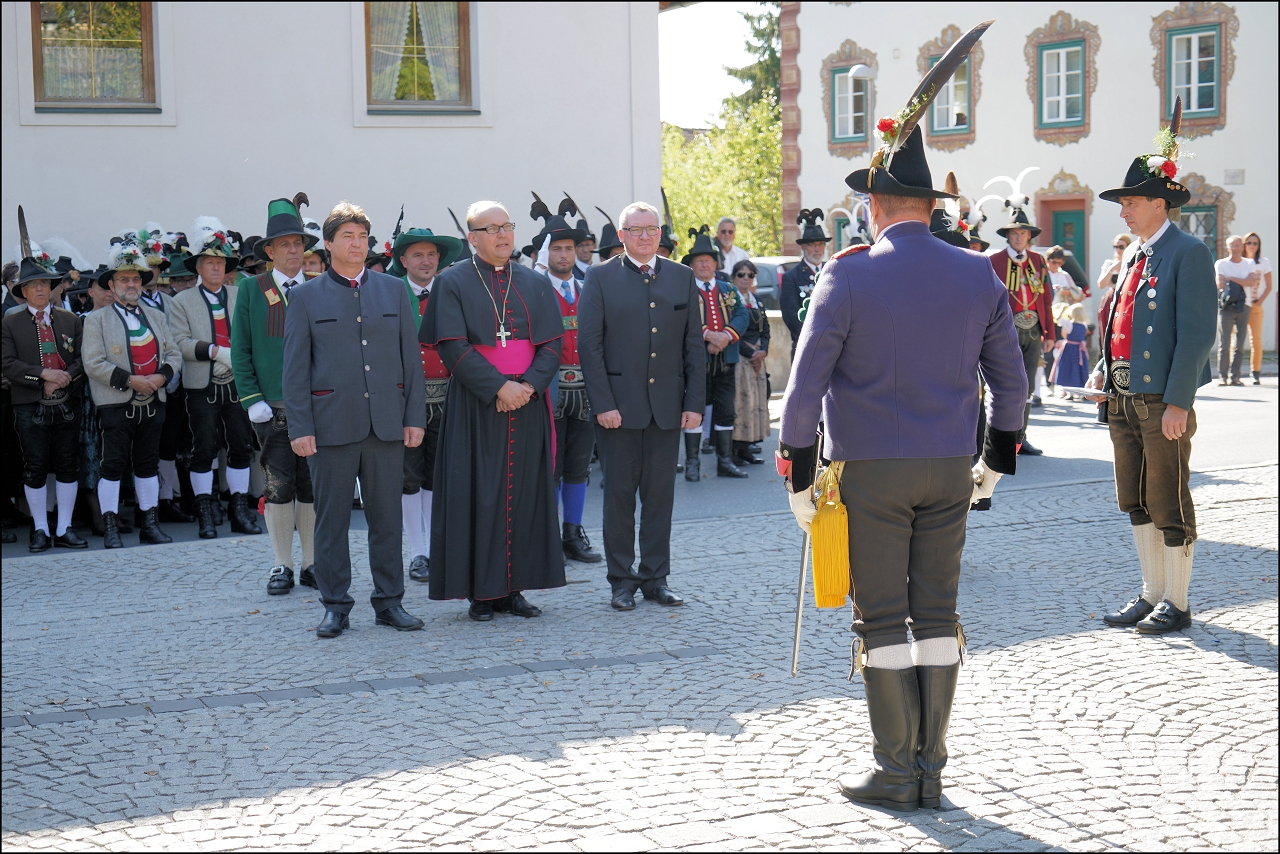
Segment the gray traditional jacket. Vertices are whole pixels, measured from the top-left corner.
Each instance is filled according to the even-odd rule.
[[[127,326],[118,309],[112,304],[92,312],[84,318],[82,358],[93,402],[99,407],[126,404],[135,394],[128,386],[128,380],[132,373],[132,364]],[[160,342],[161,362],[159,371],[168,383],[182,366],[182,357],[175,344],[165,314],[149,306],[142,304],[142,311],[148,326]],[[161,402],[166,401],[166,390],[162,387],[157,394]]]
[[[204,295],[202,286],[195,286],[173,296],[169,304],[168,317],[175,342],[183,357],[182,384],[186,389],[205,389],[210,383],[212,371],[212,362],[209,356],[210,345],[214,343],[214,324],[212,307]],[[231,329],[238,288],[224,285],[218,294],[224,305],[228,330]]]

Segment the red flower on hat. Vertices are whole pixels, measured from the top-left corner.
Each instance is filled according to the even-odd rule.
[[[898,124],[892,117],[882,117],[877,123],[876,127],[877,131],[883,134],[888,134],[896,131]]]
[[[1163,173],[1167,178],[1172,179],[1177,175],[1177,165],[1172,161],[1166,159],[1160,168]]]
[[[959,229],[962,231],[967,233],[970,229],[970,225],[965,220],[961,219],[959,222]]]

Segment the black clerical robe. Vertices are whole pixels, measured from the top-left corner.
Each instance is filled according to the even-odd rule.
[[[565,586],[564,562],[553,486],[553,424],[546,392],[560,365],[563,324],[556,298],[546,278],[516,263],[497,270],[476,257],[439,273],[420,330],[421,343],[434,344],[451,375],[439,437],[433,487],[430,598],[494,600],[516,591]],[[497,392],[507,380],[527,381],[537,393],[525,406],[512,412],[497,411]]]

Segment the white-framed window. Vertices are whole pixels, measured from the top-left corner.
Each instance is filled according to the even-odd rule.
[[[939,132],[967,130],[969,126],[969,64],[967,59],[940,89],[932,107],[932,122],[931,131]],[[936,63],[937,59],[933,59],[930,64]]]
[[[868,80],[864,78],[850,79],[847,75],[847,69],[838,69],[833,72],[833,139],[860,139],[866,137],[867,103],[867,90]]]
[[[1184,31],[1171,34],[1171,46],[1172,98],[1181,97],[1184,112],[1216,111],[1217,107],[1218,59],[1218,33],[1216,29],[1190,32]]]
[[[1041,52],[1042,86],[1042,124],[1051,124],[1080,121],[1083,117],[1083,45],[1067,45],[1044,47]]]

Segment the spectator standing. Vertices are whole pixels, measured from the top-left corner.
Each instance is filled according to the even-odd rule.
[[[1090,371],[1087,349],[1087,315],[1083,305],[1079,303],[1060,302],[1054,305],[1055,319],[1061,333],[1055,342],[1055,356],[1049,379],[1051,384],[1080,388],[1087,381]],[[1069,400],[1074,398],[1064,393]]]
[[[1123,267],[1125,253],[1132,242],[1131,236],[1122,233],[1117,235],[1113,241],[1113,256],[1103,261],[1097,282],[1098,296],[1097,330],[1101,333],[1106,325],[1119,274]]]
[[[1247,293],[1261,282],[1261,275],[1254,262],[1243,257],[1244,239],[1238,235],[1232,235],[1227,242],[1229,256],[1215,261],[1216,282],[1219,294],[1220,335],[1218,369],[1220,386],[1242,386],[1241,375],[1244,342],[1249,324],[1250,306]],[[1234,344],[1231,338],[1234,331]]]
[[[1084,292],[1075,283],[1067,272],[1063,268],[1066,257],[1066,252],[1062,246],[1056,245],[1051,247],[1046,256],[1046,263],[1048,270],[1048,274],[1053,290],[1053,304],[1065,302],[1071,304],[1081,303],[1084,299]]]
[[[802,327],[799,312],[804,300],[810,296],[825,259],[826,245],[830,240],[818,223],[823,217],[822,210],[816,208],[801,210],[797,217],[797,225],[803,225],[803,231],[797,243],[802,253],[802,261],[795,265],[782,277],[779,295],[779,302],[783,321],[791,334],[791,355],[793,360]]]
[[[735,369],[735,420],[732,443],[734,464],[763,464],[764,460],[757,457],[751,452],[751,445],[762,441],[770,435],[768,376],[764,367],[770,342],[769,322],[765,310],[756,297],[758,270],[752,262],[744,259],[733,266],[731,278],[748,313],[747,325],[738,344],[740,357]]]
[[[1246,288],[1246,302],[1250,306],[1249,324],[1251,373],[1254,385],[1260,385],[1261,369],[1263,350],[1263,327],[1265,302],[1272,289],[1272,266],[1269,260],[1261,254],[1260,235],[1256,232],[1251,232],[1245,235],[1243,257],[1254,262],[1256,271],[1260,274],[1260,282],[1250,288]]]
[[[748,259],[748,253],[734,244],[736,236],[736,221],[729,217],[722,217],[718,222],[716,243],[721,255],[721,264],[720,271],[728,275],[739,261]]]

